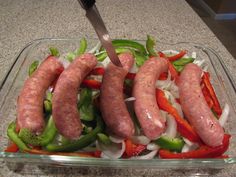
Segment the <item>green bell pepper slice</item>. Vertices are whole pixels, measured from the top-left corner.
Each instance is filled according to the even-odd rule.
[[[7,135],[11,141],[12,141],[18,146],[21,151],[30,150],[30,149],[19,137],[15,130],[16,128],[16,124],[15,122],[11,122],[8,127],[7,131]]]
[[[56,127],[53,120],[52,116],[51,115],[44,130],[42,134],[40,135],[36,135],[32,133],[29,129],[23,128],[20,130],[19,134],[19,138],[21,138],[21,140],[27,144],[33,145],[36,146],[44,146],[50,143],[55,138],[57,131]]]
[[[115,48],[120,47],[130,48],[134,50],[135,50],[144,55],[147,55],[147,52],[144,46],[145,45],[143,45],[140,43],[132,40],[122,39],[115,39],[117,40],[113,40],[112,43]]]
[[[39,61],[37,60],[33,62],[32,62],[30,66],[28,71],[28,75],[31,76],[37,68],[39,64]]]
[[[97,134],[98,140],[99,141],[104,144],[106,145],[110,145],[112,142],[106,134],[102,133],[99,133]]]
[[[185,143],[184,143],[183,139],[179,138],[171,138],[167,136],[161,136],[161,137],[154,141],[154,143],[155,143],[161,147],[163,149],[167,149],[167,150],[180,152],[182,149]]]
[[[96,115],[96,118],[97,122],[96,126],[90,133],[83,136],[79,139],[75,141],[73,141],[67,144],[62,145],[54,144],[49,144],[46,146],[46,150],[56,152],[69,152],[78,150],[86,147],[92,143],[97,139],[97,134],[103,131],[104,127],[104,124],[100,116]]]
[[[87,48],[87,40],[84,38],[83,37],[80,41],[80,45],[79,49],[77,49],[75,53],[76,53],[76,56],[80,56],[80,55],[84,54]]]
[[[147,34],[146,47],[149,54],[149,56],[157,56],[157,54],[155,50],[154,51],[154,47],[156,44],[155,40],[152,36],[148,35]]]
[[[50,47],[49,49],[52,56],[59,57],[60,56],[59,51],[58,49],[54,47]]]

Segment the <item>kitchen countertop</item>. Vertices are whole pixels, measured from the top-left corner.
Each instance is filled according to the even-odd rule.
[[[236,75],[233,71],[236,66],[236,61],[211,31],[184,0],[128,0],[97,0],[97,5],[112,37],[115,38],[146,39],[146,34],[150,34],[159,40],[172,43],[180,41],[191,41],[204,44],[211,47],[217,51],[223,59],[233,79],[236,80]],[[0,81],[2,81],[20,50],[29,42],[35,39],[47,37],[76,38],[85,34],[89,37],[96,37],[95,33],[85,17],[83,11],[76,0],[39,0],[0,0]],[[27,165],[22,168],[18,167],[9,169],[4,163],[0,162],[0,176],[34,176],[35,173],[41,176],[85,176],[89,177],[96,176],[168,176],[191,176],[203,174],[213,176],[236,176],[235,170],[236,166],[231,166],[226,169],[220,170],[168,170],[146,169],[119,169],[97,168],[67,168],[45,167],[39,167]]]

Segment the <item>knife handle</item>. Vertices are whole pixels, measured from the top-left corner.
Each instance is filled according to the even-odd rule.
[[[95,3],[95,0],[78,0],[82,8],[86,10],[90,9]]]

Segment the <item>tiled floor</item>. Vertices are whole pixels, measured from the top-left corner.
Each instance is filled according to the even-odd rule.
[[[202,19],[206,24],[215,34],[225,46],[228,50],[234,57],[236,60],[236,20],[215,20],[198,4],[196,0],[186,0],[191,6],[195,11]]]

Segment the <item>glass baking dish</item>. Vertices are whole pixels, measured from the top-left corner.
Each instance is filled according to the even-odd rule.
[[[211,74],[211,78],[216,92],[222,107],[226,103],[228,103],[230,107],[230,116],[225,128],[226,132],[232,135],[230,146],[226,153],[230,157],[225,159],[199,159],[177,160],[166,160],[162,159],[144,160],[134,160],[126,159],[112,160],[96,158],[89,158],[53,155],[35,155],[23,153],[5,153],[3,149],[7,147],[8,142],[8,138],[6,134],[6,130],[9,123],[16,118],[16,102],[18,94],[23,85],[25,79],[27,78],[29,65],[35,60],[43,60],[49,53],[49,47],[57,47],[61,53],[65,53],[73,51],[79,47],[80,39],[56,39],[46,38],[44,39],[40,39],[33,41],[23,48],[15,60],[5,78],[0,84],[0,119],[1,131],[0,138],[1,142],[0,153],[0,157],[3,161],[11,164],[16,163],[27,163],[43,165],[72,166],[86,166],[109,167],[124,167],[153,168],[157,169],[170,168],[168,169],[177,168],[222,168],[227,165],[236,163],[236,122],[235,115],[236,106],[235,85],[234,81],[230,76],[221,57],[212,49],[203,45],[189,42],[181,42],[173,44],[158,41],[156,48],[158,51],[171,49],[175,50],[179,50],[183,49],[188,50],[189,53],[196,52],[198,57],[205,59],[209,67],[208,69]],[[97,44],[98,40],[96,39],[88,39],[88,46],[91,48]],[[138,41],[143,43],[146,41]]]

